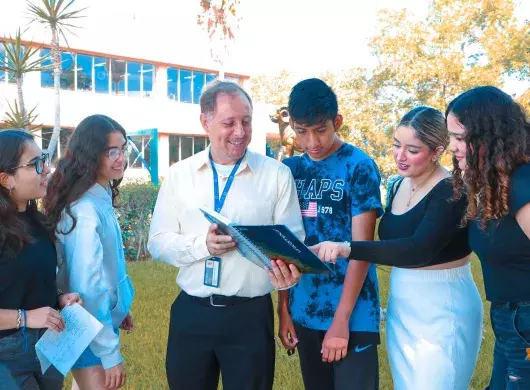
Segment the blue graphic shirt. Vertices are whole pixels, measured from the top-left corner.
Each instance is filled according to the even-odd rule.
[[[326,240],[339,242],[344,241],[351,241],[352,235],[351,223],[354,216],[376,209],[378,218],[382,213],[380,186],[380,175],[377,167],[373,160],[358,148],[345,143],[332,155],[321,161],[313,161],[306,154],[283,160],[289,166],[295,179],[306,235],[305,243],[309,246]],[[327,275],[314,275],[304,274],[298,284],[290,290],[290,309],[293,321],[302,326],[319,330],[327,330],[330,326],[341,296],[345,276],[348,265],[347,259],[338,259],[336,264],[331,266],[335,273]],[[375,265],[371,265],[350,319],[350,331],[379,333],[380,311],[378,284]]]

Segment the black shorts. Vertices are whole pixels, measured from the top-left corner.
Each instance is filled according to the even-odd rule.
[[[321,350],[326,331],[311,329],[295,324],[298,341],[297,349],[299,356],[304,385],[306,390],[336,390],[351,389],[374,390],[379,389],[378,359],[377,346],[379,342],[379,333],[351,332],[347,354],[346,358],[337,362],[329,363],[322,362]]]

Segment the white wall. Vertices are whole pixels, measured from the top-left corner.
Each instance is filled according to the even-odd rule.
[[[151,98],[120,96],[84,91],[77,91],[61,90],[61,126],[75,128],[80,121],[87,116],[94,114],[105,114],[116,120],[128,131],[133,131],[156,128],[162,134],[200,135],[204,133],[199,121],[200,109],[198,104],[180,103],[167,98],[166,81],[166,68],[158,67],[155,81],[153,94]],[[36,112],[40,114],[34,123],[46,126],[52,126],[54,122],[54,92],[52,88],[41,88],[40,73],[36,72],[25,75],[23,88],[25,103],[28,110],[38,105]],[[277,126],[271,122],[268,115],[273,110],[271,105],[254,104],[252,141],[248,148],[265,155],[266,134],[277,132]],[[0,118],[4,117],[7,106],[6,101],[13,102],[17,95],[15,85],[0,81]],[[169,142],[167,136],[162,135],[159,139],[159,174],[164,177],[169,165]]]
[[[77,91],[61,90],[61,126],[66,127],[74,127],[86,116],[97,113],[107,115],[116,120],[129,131],[144,129],[157,128],[160,133],[191,134],[205,134],[199,122],[200,110],[198,104],[181,103],[168,99],[166,95],[165,68],[158,69],[153,96],[149,98],[136,96],[132,97],[98,93],[86,91]],[[38,104],[36,112],[40,115],[35,122],[49,126],[54,124],[54,92],[52,88],[40,88],[40,73],[36,72],[25,75],[23,88],[26,107],[31,108]],[[257,104],[254,110],[254,130],[252,147],[258,150],[265,150],[265,137],[267,131],[274,132],[276,128],[270,121],[268,117],[270,106]],[[7,107],[6,101],[13,102],[16,97],[16,85],[0,82],[0,118],[3,118]]]

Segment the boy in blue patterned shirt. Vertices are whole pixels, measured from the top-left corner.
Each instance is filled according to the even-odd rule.
[[[281,291],[279,299],[280,338],[284,346],[289,349],[298,348],[305,389],[378,389],[378,365],[377,346],[380,341],[379,333],[380,311],[376,266],[363,262],[340,259],[334,266],[334,274],[324,275],[304,274],[299,283],[288,291]],[[339,114],[336,95],[330,87],[320,79],[308,79],[296,84],[290,93],[288,107],[290,121],[304,154],[284,160],[291,170],[295,180],[306,233],[306,245],[311,246],[323,241],[373,240],[376,220],[382,213],[379,170],[373,160],[357,147],[342,142],[335,133],[342,126],[343,117]]]

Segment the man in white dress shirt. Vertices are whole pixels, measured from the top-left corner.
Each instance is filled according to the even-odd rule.
[[[162,185],[155,208],[150,229],[149,250],[153,257],[179,268],[177,283],[182,291],[172,305],[167,349],[166,370],[170,388],[186,390],[216,390],[221,372],[224,389],[272,389],[275,355],[273,308],[270,293],[274,288],[287,288],[299,281],[300,275],[296,269],[279,262],[272,273],[268,273],[240,255],[230,237],[218,234],[217,225],[210,225],[198,208],[202,206],[210,207],[236,223],[249,225],[272,224],[285,224],[303,240],[304,236],[303,225],[294,181],[288,167],[270,158],[248,150],[252,134],[252,103],[250,97],[239,85],[230,82],[216,81],[207,86],[200,98],[200,122],[210,138],[210,148],[172,166]]]

